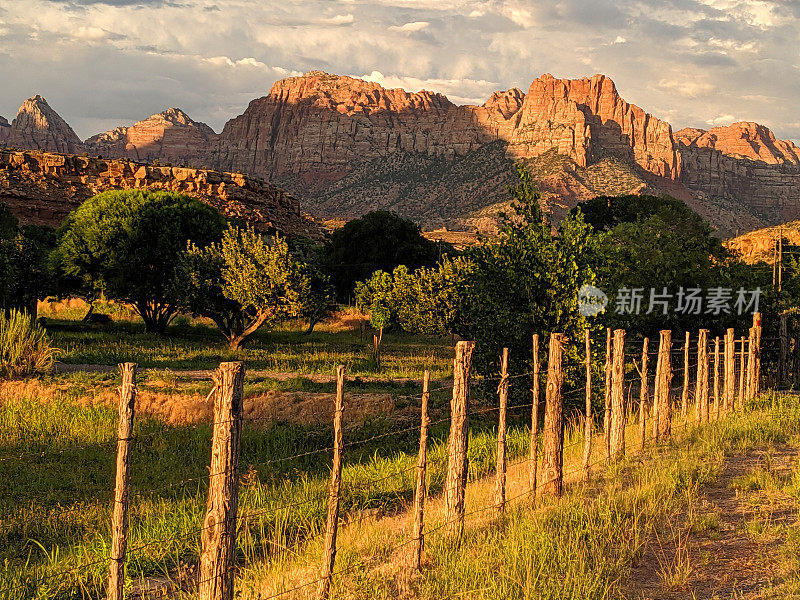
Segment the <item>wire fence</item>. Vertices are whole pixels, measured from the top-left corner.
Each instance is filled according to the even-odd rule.
[[[674,389],[687,388],[692,402],[703,401],[698,397],[701,361],[696,342],[686,350],[681,339],[670,348],[661,348],[647,354],[658,358],[658,367],[653,360],[646,381],[653,393],[653,402],[647,394],[641,400],[632,393],[645,380],[639,363],[642,355],[641,346],[626,340],[616,352],[623,352],[623,376],[593,377],[589,391],[599,397],[605,397],[605,404],[592,419],[607,418],[611,411],[612,394],[623,394],[622,416],[615,412],[614,418],[623,420],[623,432],[627,421],[644,418],[663,419],[655,396],[666,393],[667,401],[666,410],[669,423],[683,421],[683,432],[695,425],[691,412],[689,418],[673,417],[672,411],[677,411],[680,396]],[[544,467],[546,446],[546,440],[560,439],[558,448],[561,458],[561,466],[556,476],[559,482],[581,475],[614,461],[618,450],[611,450],[608,429],[604,429],[590,441],[594,449],[573,469],[563,471],[563,458],[565,451],[587,446],[583,434],[584,413],[577,409],[566,415],[560,409],[558,419],[548,424],[551,402],[558,402],[563,407],[566,401],[586,395],[588,385],[555,390],[549,380],[553,375],[540,368],[519,373],[480,378],[479,383],[498,383],[498,391],[518,381],[548,378],[545,402],[539,397],[527,403],[517,403],[506,407],[510,413],[530,412],[533,422],[541,421],[540,407],[545,406],[544,425],[539,424],[535,446],[518,444],[510,469],[533,464]],[[125,489],[123,501],[127,510],[133,502],[192,485],[202,485],[200,491],[210,488],[222,479],[236,481],[251,469],[310,458],[324,462],[328,454],[349,453],[358,448],[421,432],[424,425],[414,424],[391,429],[360,439],[337,442],[334,435],[334,443],[284,456],[270,457],[213,472],[210,466],[205,473],[146,489],[136,490]],[[43,584],[51,580],[70,581],[70,576],[91,572],[101,566],[112,566],[115,561],[124,562],[158,547],[169,547],[177,541],[202,539],[204,550],[207,543],[206,534],[223,526],[213,519],[198,526],[133,544],[124,549],[121,556],[113,556],[112,544],[106,544],[100,557],[87,556],[81,564],[61,570],[31,574],[21,578],[13,585],[0,588],[0,599],[19,598],[22,590],[33,593]],[[446,500],[450,513],[449,496],[459,491],[464,495],[467,486],[486,486],[485,478],[500,464],[488,462],[473,472],[468,485],[466,476],[452,486],[451,470],[453,464],[470,455],[466,446],[453,445],[455,414],[445,415],[425,423],[425,429],[451,422],[451,436],[445,451],[443,445],[432,451],[423,494]],[[357,476],[343,479],[343,492],[335,492],[336,512],[338,516],[341,498],[349,494],[361,494],[368,502],[388,492],[395,495],[393,510],[400,511],[407,508],[407,494],[416,491],[412,475],[421,468],[416,464],[403,465],[404,460],[413,461],[413,454],[407,453],[388,473],[373,477],[364,477],[362,472],[356,471]],[[303,498],[253,507],[233,515],[233,524],[227,523],[227,535],[236,537],[237,523],[241,534],[252,521],[263,525],[266,518],[268,528],[280,513],[316,506],[321,514],[332,505],[333,492],[319,481],[315,493]],[[325,528],[319,520],[283,533],[288,543],[265,538],[265,543],[270,546],[269,556],[261,556],[263,560],[275,561],[298,552],[305,546],[324,537],[330,538],[331,519]],[[51,523],[67,515],[88,510],[113,507],[120,500],[98,499],[91,502],[61,508],[21,519],[0,518],[0,535],[40,522],[44,518]],[[168,434],[165,429],[98,444],[81,444],[57,449],[16,453],[0,456],[0,463],[29,460],[39,457],[56,457],[98,446],[109,449],[123,442],[143,442]],[[438,534],[454,523],[461,523],[498,507],[498,501],[492,497],[490,501],[467,511],[462,508],[424,531],[425,536]],[[231,579],[242,566],[241,559],[215,566],[212,576],[191,578],[183,584],[200,590],[203,600],[210,600],[218,596],[204,595],[204,583]],[[415,403],[445,392],[453,392],[453,403],[466,382],[455,380],[414,394],[398,395],[395,399]],[[213,419],[214,443],[213,452],[217,452],[217,432],[232,428],[241,428],[242,424],[271,420],[267,417],[243,418],[240,413]],[[284,596],[314,585],[319,585],[365,564],[352,564],[265,598]],[[503,499],[503,505],[529,497],[534,499],[555,480],[544,480],[541,474],[532,486]],[[741,370],[747,368],[747,396],[751,399],[758,390],[759,381],[752,382],[750,371],[759,368],[750,361],[760,360],[761,346],[753,352],[748,348],[748,355],[755,356],[746,364],[734,364],[734,369]],[[471,416],[488,417],[506,409],[502,403],[498,405],[475,405],[468,411]],[[343,521],[350,527],[374,516],[368,510],[350,516]],[[666,389],[659,391],[660,369],[668,369]],[[414,543],[420,543],[420,539],[408,537],[395,550]],[[518,432],[518,439],[525,440],[532,433],[523,427]],[[208,398],[219,398],[223,392],[215,386]],[[288,486],[302,474],[286,475],[285,482]],[[676,439],[677,433],[668,426],[666,435]],[[720,393],[712,398],[717,407],[722,400]],[[612,360],[609,355],[605,360],[607,374]],[[710,387],[710,378],[706,369],[705,384]],[[705,356],[713,364],[713,351]],[[481,448],[490,448],[494,437]],[[467,372],[466,389],[470,387],[470,378]],[[117,484],[118,499],[120,482],[118,475]],[[740,379],[738,374],[734,378],[737,385]],[[386,487],[395,480],[398,485]],[[337,393],[345,393],[341,386]],[[683,365],[688,361],[689,371]],[[109,589],[109,598],[115,597]],[[76,585],[87,587],[85,582]],[[338,528],[338,518],[333,521]],[[624,398],[626,388],[628,399]]]

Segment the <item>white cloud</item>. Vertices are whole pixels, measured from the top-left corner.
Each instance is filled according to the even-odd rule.
[[[675,94],[689,98],[695,98],[710,94],[716,90],[714,85],[706,81],[698,81],[686,78],[676,79],[670,79],[662,78],[658,83],[658,87]]]
[[[425,21],[416,21],[414,22],[408,22],[401,26],[390,26],[390,30],[402,32],[406,33],[422,31],[430,26],[430,23]]]
[[[328,19],[325,19],[325,22],[336,25],[352,24],[355,20],[354,15],[352,14],[346,14],[342,15],[337,15]]]
[[[705,124],[712,126],[712,127],[727,126],[737,121],[736,116],[729,114],[723,114],[707,120]]]
[[[622,44],[626,43],[627,41],[628,40],[624,37],[619,35],[611,42],[611,45]]]

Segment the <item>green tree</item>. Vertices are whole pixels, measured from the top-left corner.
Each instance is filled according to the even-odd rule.
[[[238,350],[260,327],[273,325],[282,318],[300,316],[312,296],[311,279],[305,265],[294,260],[284,238],[267,239],[251,227],[244,229],[229,227],[224,233],[222,241],[203,248],[191,243],[180,258],[173,286],[176,295],[180,295],[184,309],[213,320],[233,350]]]
[[[388,211],[374,211],[347,223],[333,233],[323,249],[323,262],[340,299],[346,299],[353,291],[355,282],[365,280],[374,272],[379,270],[389,273],[400,264],[405,265],[412,269],[422,266],[433,266],[440,257],[441,245],[426,239],[421,234],[420,228],[413,222]]]
[[[69,215],[58,231],[58,243],[55,258],[61,272],[90,298],[103,293],[108,297],[131,303],[143,320],[147,331],[163,331],[177,312],[178,304],[171,285],[178,259],[190,240],[200,248],[220,239],[226,222],[219,212],[196,199],[178,193],[127,190],[104,192],[88,200]]]

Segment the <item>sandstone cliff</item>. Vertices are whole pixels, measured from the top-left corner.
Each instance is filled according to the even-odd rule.
[[[155,160],[185,165],[208,162],[202,159],[204,155],[215,142],[217,136],[207,124],[192,120],[185,112],[178,108],[172,108],[138,122],[129,127],[118,127],[113,130],[91,137],[85,143],[91,154],[107,157],[125,157],[140,161],[151,162]]]
[[[36,95],[27,100],[21,105],[17,114],[12,122],[6,139],[3,145],[13,147],[28,149],[38,149],[47,151],[67,153],[79,153],[85,151],[82,142],[71,128],[49,105],[43,97]]]
[[[10,133],[10,125],[4,117],[0,116],[0,146],[5,145]]]
[[[36,151],[22,151],[0,150],[0,200],[8,205],[23,223],[58,225],[68,213],[88,198],[100,192],[112,189],[143,189],[176,191],[197,197],[220,210],[226,217],[246,220],[263,230],[276,230],[288,234],[316,235],[315,225],[301,214],[299,201],[274,186],[239,173],[228,173],[209,170],[174,167],[156,167],[123,160],[101,159]]]

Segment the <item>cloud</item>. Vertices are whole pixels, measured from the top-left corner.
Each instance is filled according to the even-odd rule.
[[[406,23],[401,26],[390,26],[390,30],[402,32],[418,32],[423,30],[429,27],[430,23],[426,21],[417,21]]]
[[[330,24],[337,25],[351,24],[355,21],[354,14],[345,14],[343,15],[337,15],[333,17],[324,20],[325,22]]]
[[[712,127],[725,126],[729,125],[737,121],[736,116],[729,114],[723,114],[707,120],[705,124],[712,126]]]
[[[710,94],[716,90],[714,85],[706,81],[694,81],[690,79],[667,79],[663,78],[657,83],[658,87],[684,97],[693,98]]]
[[[611,43],[611,45],[619,44],[623,44],[627,42],[627,40],[625,37],[618,35]]]

